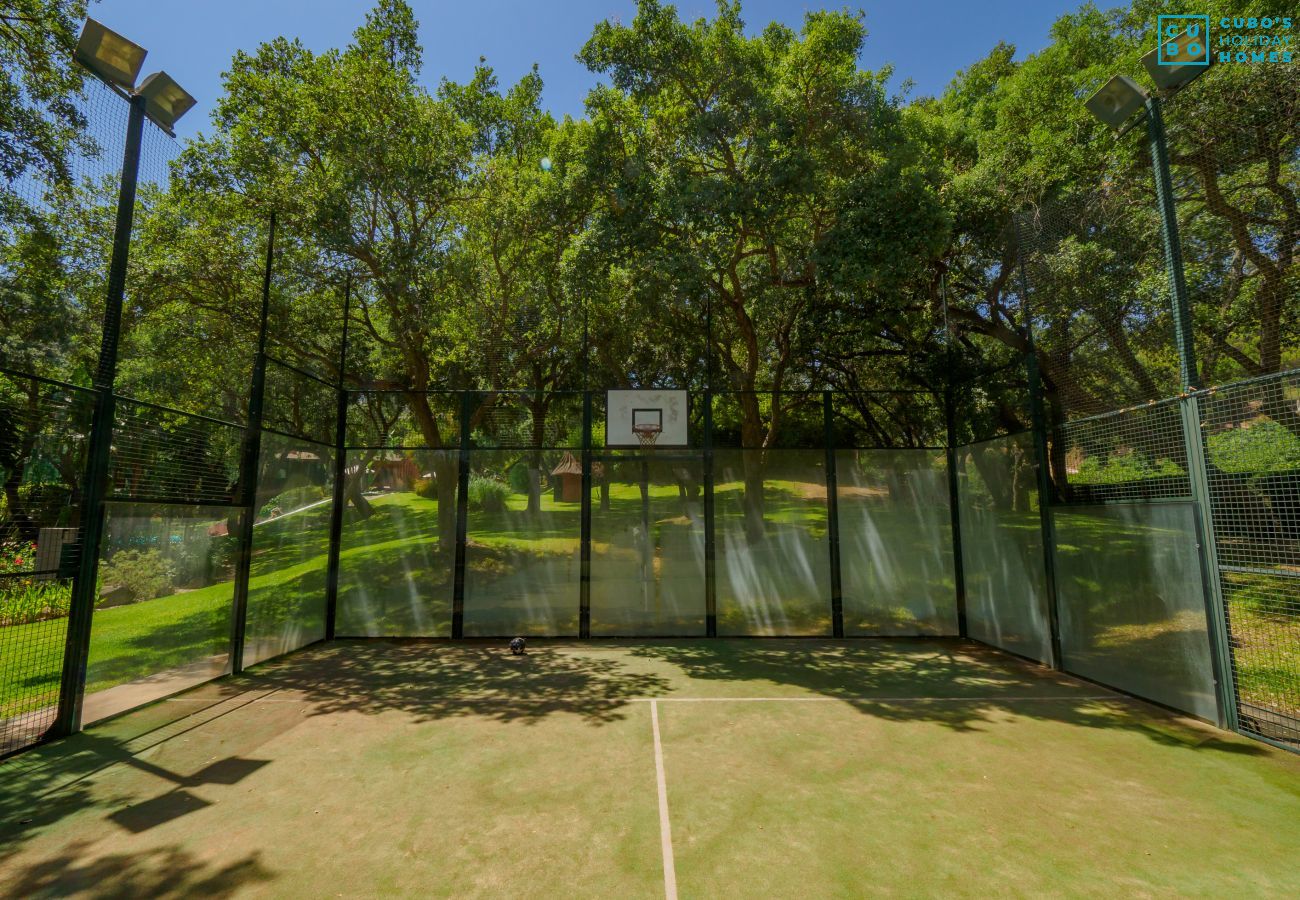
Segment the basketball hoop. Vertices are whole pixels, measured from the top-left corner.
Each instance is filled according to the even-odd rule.
[[[652,422],[644,422],[633,425],[632,430],[636,436],[642,449],[653,450],[663,427],[660,424]]]

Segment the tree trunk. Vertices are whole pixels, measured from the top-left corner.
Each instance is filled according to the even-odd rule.
[[[459,477],[458,454],[451,451],[442,451],[434,454],[433,472],[435,479],[437,501],[438,541],[440,549],[445,551],[454,550],[456,539],[456,524],[457,490]]]

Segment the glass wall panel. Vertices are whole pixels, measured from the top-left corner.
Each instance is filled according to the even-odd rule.
[[[836,453],[836,470],[845,635],[953,635],[958,633],[947,465],[944,450],[845,450]]]
[[[464,615],[464,636],[578,635],[580,564],[580,485],[575,491],[572,472],[578,454],[555,450],[484,450],[471,453]]]
[[[245,639],[244,665],[252,664],[323,639],[325,631],[326,580],[332,495],[332,447],[264,432],[262,440]]]
[[[634,453],[608,456],[593,465],[592,498],[591,635],[665,636],[706,634],[703,500],[703,469],[700,457],[659,452],[651,458]]]
[[[83,719],[88,724],[228,673],[234,584],[234,556],[242,511],[233,508],[107,503],[99,575],[99,596],[93,618]]]
[[[968,635],[997,647],[1049,663],[1051,650],[1041,523],[1038,514],[1032,435],[1019,434],[970,445],[960,450],[959,497],[963,566],[967,598]]]
[[[718,631],[719,635],[828,635],[832,633],[824,460],[824,451],[788,450],[720,450],[715,452],[715,524]]]
[[[352,451],[348,457],[344,519],[341,540],[336,634],[343,636],[450,636],[455,536],[455,504],[458,470],[458,452],[451,450],[366,451]]]
[[[1177,501],[1149,504],[1129,503],[1053,509],[1057,546],[1056,566],[1064,669],[1213,721],[1217,712],[1193,504]]]

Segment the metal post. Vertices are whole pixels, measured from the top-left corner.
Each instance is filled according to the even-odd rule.
[[[704,393],[703,442],[703,486],[706,635],[710,637],[717,637],[717,624],[715,518],[713,432],[712,408],[714,399],[711,390],[706,388]]]
[[[1051,510],[1052,487],[1046,418],[1043,401],[1041,379],[1036,353],[1031,334],[1026,355],[1027,378],[1030,396],[1032,433],[1036,463],[1037,486],[1045,571],[1045,586],[1047,595],[1052,661],[1054,668],[1063,669],[1059,617],[1059,597],[1057,587],[1055,560],[1056,539]]]
[[[590,637],[591,588],[591,542],[592,520],[591,498],[592,482],[592,400],[590,391],[583,391],[581,470],[580,533],[580,588],[579,637],[585,639]]]
[[[458,487],[456,502],[456,526],[452,621],[452,638],[458,639],[463,637],[463,626],[466,568],[467,535],[471,437],[471,419],[474,394],[467,390],[461,394]]]
[[[61,678],[58,712],[50,733],[56,737],[80,731],[94,605],[97,599],[97,575],[104,524],[111,446],[115,414],[114,390],[117,356],[141,150],[145,105],[144,97],[129,97],[129,111],[99,357],[94,384],[96,395],[85,468],[79,560],[71,598]]]
[[[955,398],[951,384],[945,387],[944,397],[946,425],[946,458],[949,492],[952,544],[954,559],[955,592],[959,637],[968,637],[967,608],[967,594],[965,585],[960,516],[960,503],[959,480],[957,467]]]
[[[833,636],[837,638],[844,637],[843,603],[838,506],[833,404],[832,391],[825,390],[822,397],[823,403],[826,491],[827,495],[827,515]]]
[[[348,272],[345,279],[342,330],[337,389],[335,461],[326,591],[327,599],[325,629],[325,640],[335,639],[337,615],[337,600],[340,565],[341,535],[346,501],[345,484],[346,476],[346,439],[348,396],[344,380],[347,363],[348,337],[352,274]]]
[[[715,512],[713,434],[713,404],[712,381],[713,374],[712,331],[712,294],[706,296],[705,323],[705,351],[706,373],[704,394],[703,429],[703,492],[705,579],[706,633],[707,637],[717,637]]]
[[[257,487],[261,450],[261,438],[264,409],[267,334],[276,227],[276,216],[274,212],[270,216],[266,252],[258,342],[249,391],[248,417],[242,449],[239,483],[244,514],[236,555],[234,593],[231,630],[231,668],[234,675],[242,671],[246,631],[253,537],[256,514]]]
[[[1218,556],[1209,488],[1208,467],[1197,392],[1202,386],[1195,353],[1193,325],[1185,276],[1160,98],[1152,96],[1146,100],[1148,132],[1171,296],[1175,342],[1179,357],[1180,376],[1184,389],[1179,403],[1181,428],[1188,465],[1189,485],[1196,515],[1197,540],[1211,656],[1215,674],[1219,726],[1235,731],[1239,729],[1231,638],[1219,574]]]

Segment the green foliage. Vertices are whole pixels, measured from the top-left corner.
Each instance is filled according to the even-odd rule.
[[[426,478],[422,477],[416,479],[413,483],[413,490],[416,495],[425,499],[437,499],[437,482],[435,478]]]
[[[513,465],[509,470],[507,477],[508,482],[511,492],[518,494],[527,494],[530,486],[529,468],[522,461]]]
[[[259,512],[259,518],[270,518],[275,510],[279,510],[279,515],[285,514],[325,499],[328,495],[326,489],[319,485],[301,485],[282,492],[272,497],[264,503]]]
[[[66,616],[70,608],[71,594],[71,584],[67,582],[28,579],[0,579],[0,627],[18,625]]]
[[[122,550],[100,565],[100,581],[105,590],[122,589],[133,603],[168,595],[172,590],[176,568],[157,550]]]
[[[1207,439],[1208,456],[1211,464],[1226,472],[1235,473],[1256,473],[1300,470],[1300,438],[1277,422],[1269,419],[1256,419],[1239,427],[1211,434]]]
[[[490,478],[477,475],[471,475],[469,482],[468,502],[471,509],[478,510],[488,513],[497,513],[505,511],[507,498],[511,492],[509,486],[494,478]]]
[[[1114,453],[1108,457],[1088,456],[1080,464],[1077,473],[1071,475],[1070,482],[1081,485],[1093,485],[1116,484],[1158,478],[1185,475],[1185,471],[1172,460],[1165,458],[1154,460],[1132,451]]]

